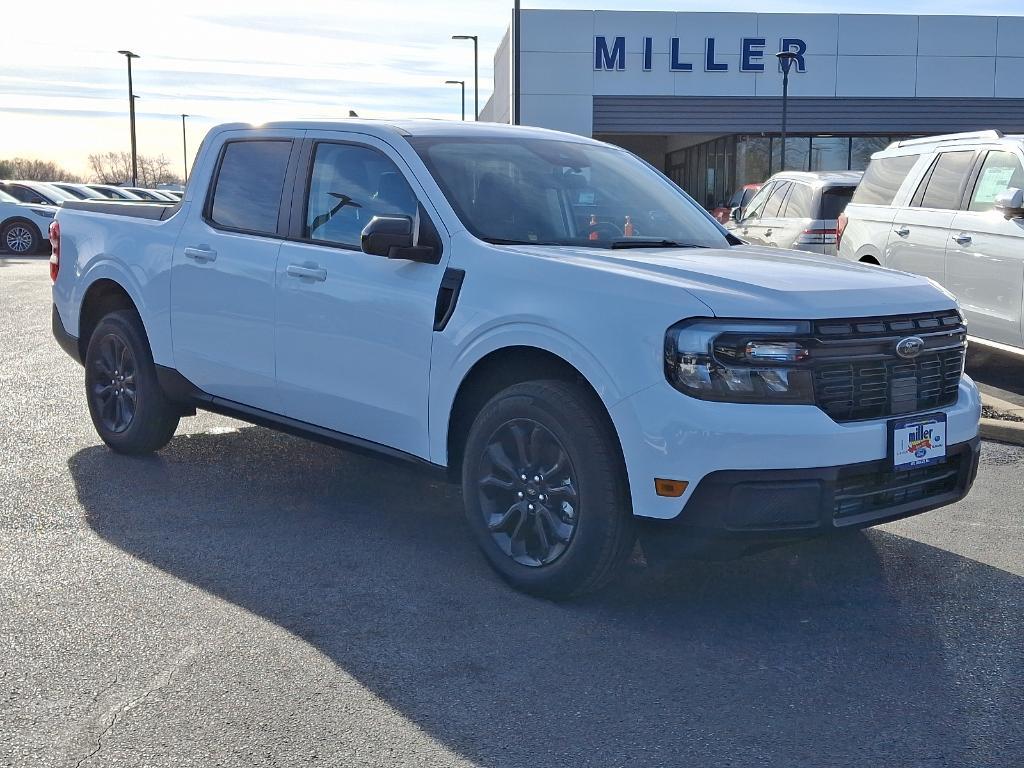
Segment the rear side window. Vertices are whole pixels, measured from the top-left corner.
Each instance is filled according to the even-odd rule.
[[[807,185],[799,183],[794,183],[784,209],[781,215],[787,218],[811,218],[811,210],[814,193],[812,188]]]
[[[890,205],[907,175],[918,159],[920,155],[907,155],[875,159],[871,161],[851,201],[859,204]]]
[[[832,187],[823,190],[821,197],[819,209],[818,219],[825,220],[832,220],[837,219],[849,203],[854,194],[856,187]]]
[[[210,209],[210,220],[219,226],[261,234],[272,234],[276,232],[285,175],[292,143],[287,140],[250,140],[227,143],[222,154]]]
[[[1017,156],[1010,152],[1000,151],[989,151],[981,169],[970,200],[969,211],[987,211],[993,209],[996,196],[1010,188],[1024,188],[1024,171]]]
[[[959,209],[964,187],[974,159],[974,151],[960,151],[941,153],[934,163],[930,173],[922,183],[927,185],[920,199],[920,207],[929,209],[952,210]]]
[[[771,194],[770,198],[765,206],[763,213],[763,218],[771,218],[779,216],[780,211],[792,184],[788,182],[780,182],[775,187]]]

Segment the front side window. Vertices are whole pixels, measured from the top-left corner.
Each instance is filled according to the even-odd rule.
[[[919,155],[907,155],[879,158],[871,161],[851,201],[859,204],[890,205],[910,171],[917,162]]]
[[[321,143],[316,148],[309,184],[303,238],[359,249],[362,230],[374,216],[407,216],[416,220],[418,201],[408,182],[393,161],[377,150],[362,145]]]
[[[970,211],[987,211],[993,209],[996,197],[1001,193],[1010,188],[1024,189],[1024,170],[1019,159],[1014,153],[1002,151],[989,151],[983,164],[972,194],[969,206]]]
[[[599,248],[628,247],[670,243],[691,246],[724,247],[729,243],[717,225],[677,188],[636,157],[623,150],[579,142],[530,138],[508,138],[419,137],[409,139],[466,227],[478,238],[495,243],[510,243],[583,246]]]
[[[226,143],[216,178],[210,212],[212,223],[228,228],[261,234],[276,233],[286,170],[292,143],[287,140],[247,140]]]
[[[750,202],[748,207],[744,209],[744,219],[754,219],[760,217],[773,191],[778,186],[774,183],[767,183],[761,187]]]
[[[956,210],[960,207],[961,195],[974,158],[974,151],[943,152],[937,158],[930,174],[925,181],[927,185],[921,198],[920,207],[929,209]]]
[[[19,201],[24,203],[41,204],[46,204],[50,202],[41,195],[29,188],[18,185],[10,185],[5,190]]]

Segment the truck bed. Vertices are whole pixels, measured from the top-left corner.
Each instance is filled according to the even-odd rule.
[[[120,216],[162,221],[167,219],[179,209],[181,203],[141,202],[136,202],[96,200],[76,200],[63,202],[62,207],[68,209],[107,213]]]

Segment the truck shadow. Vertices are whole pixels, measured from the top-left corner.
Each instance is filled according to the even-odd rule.
[[[485,567],[462,521],[459,492],[407,468],[357,456],[251,427],[219,434],[179,435],[157,458],[129,459],[97,446],[80,450],[68,463],[91,529],[113,546],[282,627],[316,648],[432,737],[480,765],[893,764],[977,764],[979,747],[995,765],[1006,741],[992,735],[1008,725],[1019,696],[1020,668],[988,650],[999,644],[1016,648],[1024,600],[1019,577],[914,541],[879,531],[778,549],[739,561],[646,568],[636,564],[607,592],[559,606],[510,591]]]

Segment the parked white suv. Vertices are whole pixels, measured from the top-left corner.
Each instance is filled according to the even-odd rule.
[[[963,374],[965,332],[953,297],[923,278],[824,257],[741,244],[663,175],[625,150],[579,136],[483,123],[354,120],[222,126],[207,134],[181,203],[169,205],[79,201],[64,204],[52,227],[53,331],[64,350],[85,364],[85,394],[97,433],[113,450],[134,455],[158,450],[170,441],[181,417],[202,408],[316,439],[406,460],[461,481],[468,523],[493,568],[517,588],[557,598],[601,586],[629,554],[639,530],[648,546],[691,547],[696,540],[730,538],[749,546],[769,538],[792,539],[875,524],[952,503],[967,494],[977,470],[980,403],[976,386]]]
[[[1024,136],[987,131],[898,141],[874,156],[840,223],[840,257],[853,261],[866,262],[927,276],[955,294],[966,317],[971,337],[982,343],[1015,351],[1024,351],[1022,320],[1024,296]]]

